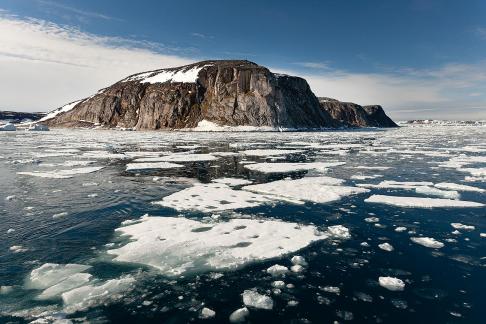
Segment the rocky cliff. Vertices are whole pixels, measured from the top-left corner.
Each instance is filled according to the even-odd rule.
[[[19,123],[25,121],[35,121],[41,119],[44,115],[45,117],[45,113],[32,113],[24,112],[4,111],[0,111],[0,121],[14,123]]]
[[[264,126],[284,128],[310,128],[337,127],[345,125],[325,109],[313,93],[305,80],[298,77],[276,74],[266,68],[248,61],[225,60],[221,61],[204,61],[180,67],[151,71],[132,75],[102,90],[87,99],[72,103],[53,111],[40,120],[50,126],[68,127],[98,125],[106,127],[115,127],[132,128],[144,130],[195,128],[202,120],[222,126],[251,126],[260,127]]]
[[[351,127],[399,127],[396,123],[386,115],[383,109],[380,105],[362,106],[354,103],[346,102],[342,102],[332,98],[320,97],[319,101],[321,108],[327,111],[332,117],[332,118],[346,126]]]

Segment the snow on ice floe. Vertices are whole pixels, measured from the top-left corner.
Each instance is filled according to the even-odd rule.
[[[311,163],[258,163],[245,165],[244,167],[249,170],[264,173],[283,173],[292,172],[313,170],[322,171],[326,171],[330,167],[339,166],[345,164],[345,162],[313,162]]]
[[[244,179],[238,178],[221,178],[217,179],[213,179],[212,182],[216,183],[223,184],[230,186],[236,186],[247,185],[252,183],[252,181]]]
[[[126,165],[126,171],[139,171],[143,170],[162,169],[169,169],[185,167],[183,165],[167,162],[142,162],[140,163],[130,163]]]
[[[270,195],[278,199],[289,201],[295,203],[303,203],[306,201],[317,203],[327,203],[339,200],[344,197],[357,194],[369,192],[368,189],[346,186],[342,186],[343,180],[330,177],[307,177],[295,180],[289,180],[285,179],[267,183],[246,186],[242,189],[261,194]]]
[[[426,186],[420,186],[416,188],[415,187],[415,192],[421,194],[432,196],[436,196],[449,199],[459,199],[460,195],[457,191],[443,190],[437,188]]]
[[[483,207],[484,204],[476,202],[446,199],[434,198],[425,198],[413,197],[397,196],[377,195],[373,195],[363,201],[370,203],[375,203],[384,204],[401,207],[416,208],[435,208],[442,207],[446,208],[455,207],[459,208],[464,207]]]
[[[471,231],[475,230],[475,226],[462,224],[463,223],[453,223],[449,224],[455,229],[458,230]]]
[[[445,245],[441,242],[436,240],[436,239],[428,237],[411,237],[410,240],[415,243],[429,248],[438,249],[442,248]]]
[[[268,296],[260,294],[254,289],[249,289],[251,290],[245,290],[242,295],[244,305],[248,307],[253,307],[253,308],[270,310],[273,308],[274,304],[272,298]]]
[[[434,186],[440,189],[449,190],[463,191],[478,192],[483,193],[481,192],[486,192],[486,190],[484,189],[472,186],[459,184],[452,183],[448,183],[442,182],[444,183],[438,183],[434,184]]]
[[[171,162],[197,162],[202,161],[200,162],[209,161],[213,161],[218,159],[219,158],[211,154],[205,154],[201,153],[197,154],[188,154],[187,152],[183,152],[181,153],[174,153],[164,156],[160,157],[160,161]]]
[[[248,317],[250,312],[249,311],[247,307],[243,307],[234,311],[230,314],[229,321],[232,323],[240,323],[245,322],[247,317]]]
[[[188,188],[165,197],[160,201],[154,202],[154,204],[172,208],[180,211],[185,210],[196,210],[204,212],[211,212],[244,208],[255,207],[273,200],[261,195],[241,190],[234,190],[225,184],[217,183],[201,184],[197,183],[192,187]]]
[[[208,132],[269,132],[278,130],[277,128],[268,126],[248,126],[250,125],[240,126],[218,125],[218,124],[207,120],[203,120],[198,123],[196,127],[191,129],[184,129],[185,131]]]
[[[87,151],[82,154],[82,157],[87,158],[99,159],[104,160],[104,159],[111,160],[125,159],[129,158],[128,156],[122,153],[114,153],[106,151]]]
[[[241,219],[231,219],[226,222],[206,223],[181,217],[157,217],[143,216],[140,222],[135,224],[118,228],[116,231],[129,237],[131,241],[120,248],[109,250],[108,254],[115,255],[114,261],[128,262],[143,264],[156,268],[168,276],[178,276],[188,273],[192,273],[235,269],[252,262],[275,258],[297,251],[316,241],[327,239],[328,235],[311,225],[301,225],[296,223],[271,220]]]
[[[394,249],[394,248],[391,244],[387,243],[381,243],[383,244],[379,244],[378,247],[383,250],[388,252],[392,252]]]
[[[238,153],[248,156],[262,157],[273,156],[283,156],[291,154],[297,154],[305,152],[303,150],[275,149],[253,149],[251,150],[247,150],[241,151]]]
[[[278,276],[283,275],[289,272],[289,270],[286,266],[278,265],[280,264],[276,264],[266,269],[266,272],[272,275],[273,276]]]
[[[27,175],[31,176],[44,178],[63,179],[71,178],[77,175],[82,174],[86,174],[95,172],[104,168],[102,167],[83,167],[85,168],[80,168],[60,170],[44,171],[21,172],[17,172],[17,174],[22,175]]]
[[[379,277],[378,281],[380,286],[392,291],[403,291],[405,287],[405,283],[400,279],[393,277]]]

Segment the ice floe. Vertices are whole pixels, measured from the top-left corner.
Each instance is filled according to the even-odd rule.
[[[444,247],[444,243],[441,242],[436,240],[436,239],[429,237],[411,237],[410,240],[415,243],[429,248],[438,249]]]
[[[206,319],[213,318],[216,314],[217,313],[213,310],[206,307],[205,307],[201,310],[199,318]]]
[[[196,210],[204,212],[211,212],[244,208],[255,207],[265,203],[269,203],[270,199],[264,196],[246,191],[240,190],[234,190],[225,184],[215,183],[207,184],[196,184],[192,187],[183,190],[163,198],[162,201],[153,202],[154,204],[172,208],[179,210]]]
[[[378,281],[380,285],[381,286],[389,290],[394,291],[403,291],[405,287],[405,283],[400,279],[393,277],[379,277]]]
[[[44,171],[21,172],[17,172],[17,174],[22,175],[27,175],[37,177],[57,179],[64,179],[71,178],[77,175],[82,174],[86,174],[95,172],[104,168],[102,167],[83,167],[85,168],[66,169],[62,170]]]
[[[292,172],[313,170],[322,171],[326,171],[328,168],[345,164],[345,162],[315,162],[311,163],[258,163],[245,165],[244,167],[249,170],[264,173],[283,173]]]
[[[196,162],[213,161],[218,159],[218,157],[211,154],[205,154],[201,153],[197,154],[196,153],[192,154],[188,154],[187,152],[184,152],[180,153],[174,153],[164,156],[160,157],[160,161],[171,162]]]
[[[136,280],[130,276],[125,276],[118,279],[112,279],[102,283],[85,285],[68,291],[61,295],[65,308],[66,313],[70,313],[78,311],[103,303],[109,300],[116,299],[132,288]]]
[[[274,304],[272,298],[268,296],[260,294],[256,291],[256,290],[253,289],[249,290],[245,290],[242,295],[244,305],[248,307],[253,307],[253,308],[270,310],[273,308]]]
[[[339,200],[344,197],[368,192],[370,190],[348,186],[341,186],[344,180],[328,177],[306,177],[295,180],[289,180],[285,179],[267,183],[246,186],[242,188],[249,191],[272,196],[278,199],[285,200],[296,203],[302,203],[306,201],[317,203],[327,203]]]
[[[272,275],[273,276],[279,276],[285,274],[289,272],[289,270],[286,266],[278,265],[280,264],[276,264],[266,269],[266,272]]]
[[[143,170],[162,169],[171,169],[184,167],[183,165],[167,162],[148,162],[142,163],[144,162],[140,163],[130,163],[126,165],[126,171],[139,171]]]
[[[449,199],[459,199],[460,197],[459,193],[457,191],[443,190],[437,188],[425,186],[420,186],[416,188],[415,187],[415,192],[421,194],[433,196],[436,196]]]
[[[471,231],[475,230],[475,226],[462,224],[460,223],[451,223],[451,225],[454,229],[467,231]]]
[[[315,226],[271,220],[241,219],[231,219],[227,222],[207,223],[189,219],[176,217],[158,217],[142,216],[140,223],[118,228],[116,231],[129,237],[132,241],[119,248],[110,250],[107,253],[116,256],[114,260],[118,261],[144,264],[157,268],[164,274],[170,276],[176,276],[187,273],[213,271],[238,268],[251,262],[279,257],[299,250],[307,246],[312,242],[322,240],[328,237],[325,233],[319,232]]]
[[[438,183],[434,185],[436,187],[440,189],[450,190],[463,191],[478,192],[483,193],[481,192],[486,192],[486,190],[484,189],[472,186],[459,184],[452,183],[448,183],[442,182],[444,183]]]
[[[394,248],[391,244],[387,243],[382,243],[378,245],[379,248],[385,251],[391,252],[395,249]]]
[[[231,313],[229,319],[230,322],[233,323],[240,323],[245,322],[247,317],[249,316],[249,312],[248,308],[244,307],[239,309],[238,309]]]
[[[295,150],[275,149],[251,149],[253,150],[248,150],[240,151],[239,153],[244,155],[251,156],[261,157],[274,156],[283,156],[285,155],[302,153],[305,151],[301,150]]]
[[[397,196],[377,195],[373,195],[363,201],[370,203],[377,203],[391,205],[400,207],[417,208],[433,208],[442,207],[446,208],[455,207],[459,208],[464,207],[482,207],[485,205],[477,202],[467,201],[455,200],[435,198],[421,198],[415,197]]]

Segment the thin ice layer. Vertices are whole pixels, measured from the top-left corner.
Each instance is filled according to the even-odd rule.
[[[233,269],[246,265],[247,263],[279,257],[299,250],[307,246],[312,242],[322,240],[328,237],[325,233],[318,231],[316,226],[271,220],[241,219],[232,219],[226,222],[206,223],[190,219],[173,217],[157,217],[143,216],[140,223],[118,228],[116,231],[129,236],[131,241],[121,248],[109,250],[108,253],[116,256],[114,260],[148,265],[158,269],[167,276],[176,276],[190,273]]]

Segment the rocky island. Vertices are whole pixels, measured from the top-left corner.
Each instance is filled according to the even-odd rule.
[[[267,68],[249,61],[239,60],[210,60],[196,63],[180,67],[156,70],[132,75],[102,90],[88,98],[68,104],[49,113],[39,121],[51,127],[115,127],[148,130],[196,129],[200,126],[231,127],[247,126],[258,128],[264,127],[278,129],[313,129],[347,127],[393,127],[397,126],[384,112],[380,106],[362,106],[326,98],[317,98],[304,78],[274,73]]]

